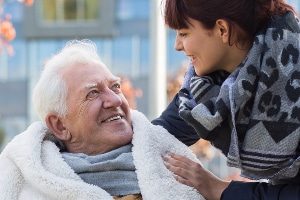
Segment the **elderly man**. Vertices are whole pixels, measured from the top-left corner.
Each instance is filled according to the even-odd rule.
[[[129,105],[121,91],[119,78],[113,75],[99,58],[94,44],[88,41],[71,41],[60,52],[49,59],[44,66],[44,70],[33,92],[33,98],[36,111],[43,121],[32,123],[26,131],[16,136],[5,148],[0,156],[0,199],[68,199],[72,200],[77,199],[151,199],[155,200],[162,199],[201,199],[202,197],[195,189],[177,182],[170,171],[165,166],[162,157],[168,150],[186,156],[199,163],[191,150],[161,127],[152,125],[143,114],[129,109]]]

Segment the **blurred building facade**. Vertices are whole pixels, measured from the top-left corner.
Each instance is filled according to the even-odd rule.
[[[12,20],[17,32],[17,37],[12,43],[15,53],[12,57],[4,50],[0,55],[0,129],[5,132],[7,136],[6,140],[10,140],[13,136],[26,128],[29,123],[38,119],[33,110],[31,99],[31,92],[32,88],[36,82],[42,69],[42,65],[45,60],[64,46],[67,41],[71,39],[83,39],[88,38],[97,44],[99,54],[102,59],[114,74],[122,74],[132,81],[133,87],[143,90],[143,95],[137,99],[136,107],[141,111],[147,115],[149,102],[148,93],[148,81],[150,70],[150,35],[149,31],[150,27],[150,0],[47,0],[35,0],[34,4],[30,7],[26,7],[16,1],[8,1],[4,6],[4,11],[12,15]],[[167,64],[169,71],[180,67],[182,60],[186,59],[182,53],[173,50],[173,44],[175,37],[175,31],[167,30]]]
[[[134,87],[143,90],[143,95],[136,100],[136,108],[147,115],[149,102],[148,93],[150,66],[151,61],[150,54],[150,0],[36,0],[32,7],[25,7],[17,1],[9,1],[5,4],[4,11],[12,14],[12,20],[17,32],[17,37],[12,43],[15,53],[13,56],[8,55],[4,50],[0,55],[0,132],[4,132],[6,136],[5,141],[9,141],[14,135],[22,131],[33,121],[38,120],[33,110],[31,100],[31,91],[42,69],[42,65],[46,58],[53,54],[63,47],[68,40],[73,39],[82,39],[87,38],[95,42],[98,47],[98,51],[100,56],[114,74],[122,74],[131,80]],[[187,59],[182,52],[176,52],[173,48],[176,32],[168,29],[166,40],[167,49],[166,62],[168,72],[176,71],[181,66],[183,61]],[[299,0],[286,0],[290,3],[300,10],[300,5]]]

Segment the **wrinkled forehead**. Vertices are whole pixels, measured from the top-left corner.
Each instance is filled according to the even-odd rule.
[[[82,61],[78,61],[76,62],[72,62],[65,64],[61,71],[61,75],[65,77],[68,76],[76,76],[77,74],[79,75],[83,75],[86,73],[100,71],[98,72],[103,72],[103,74],[110,73],[110,72],[104,63],[103,63],[99,61],[88,61],[90,62]]]
[[[63,78],[65,81],[68,87],[90,87],[93,85],[101,83],[108,83],[115,82],[120,80],[120,78],[112,74],[105,64],[100,62],[95,62],[97,63],[78,63],[75,65],[71,66],[67,68],[66,69],[63,74]]]

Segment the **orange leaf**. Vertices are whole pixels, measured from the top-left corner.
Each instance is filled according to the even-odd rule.
[[[31,6],[34,2],[34,0],[26,0],[25,3],[26,6]]]

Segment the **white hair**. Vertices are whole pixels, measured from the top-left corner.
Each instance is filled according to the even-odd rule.
[[[45,120],[46,116],[51,113],[55,113],[60,117],[65,117],[68,109],[67,101],[68,87],[62,77],[62,71],[67,67],[82,67],[88,64],[96,64],[94,63],[103,64],[97,53],[97,48],[95,44],[89,40],[70,40],[62,50],[53,56],[45,63],[44,68],[39,80],[34,89],[32,98],[33,98],[34,107],[36,112],[42,120]]]

